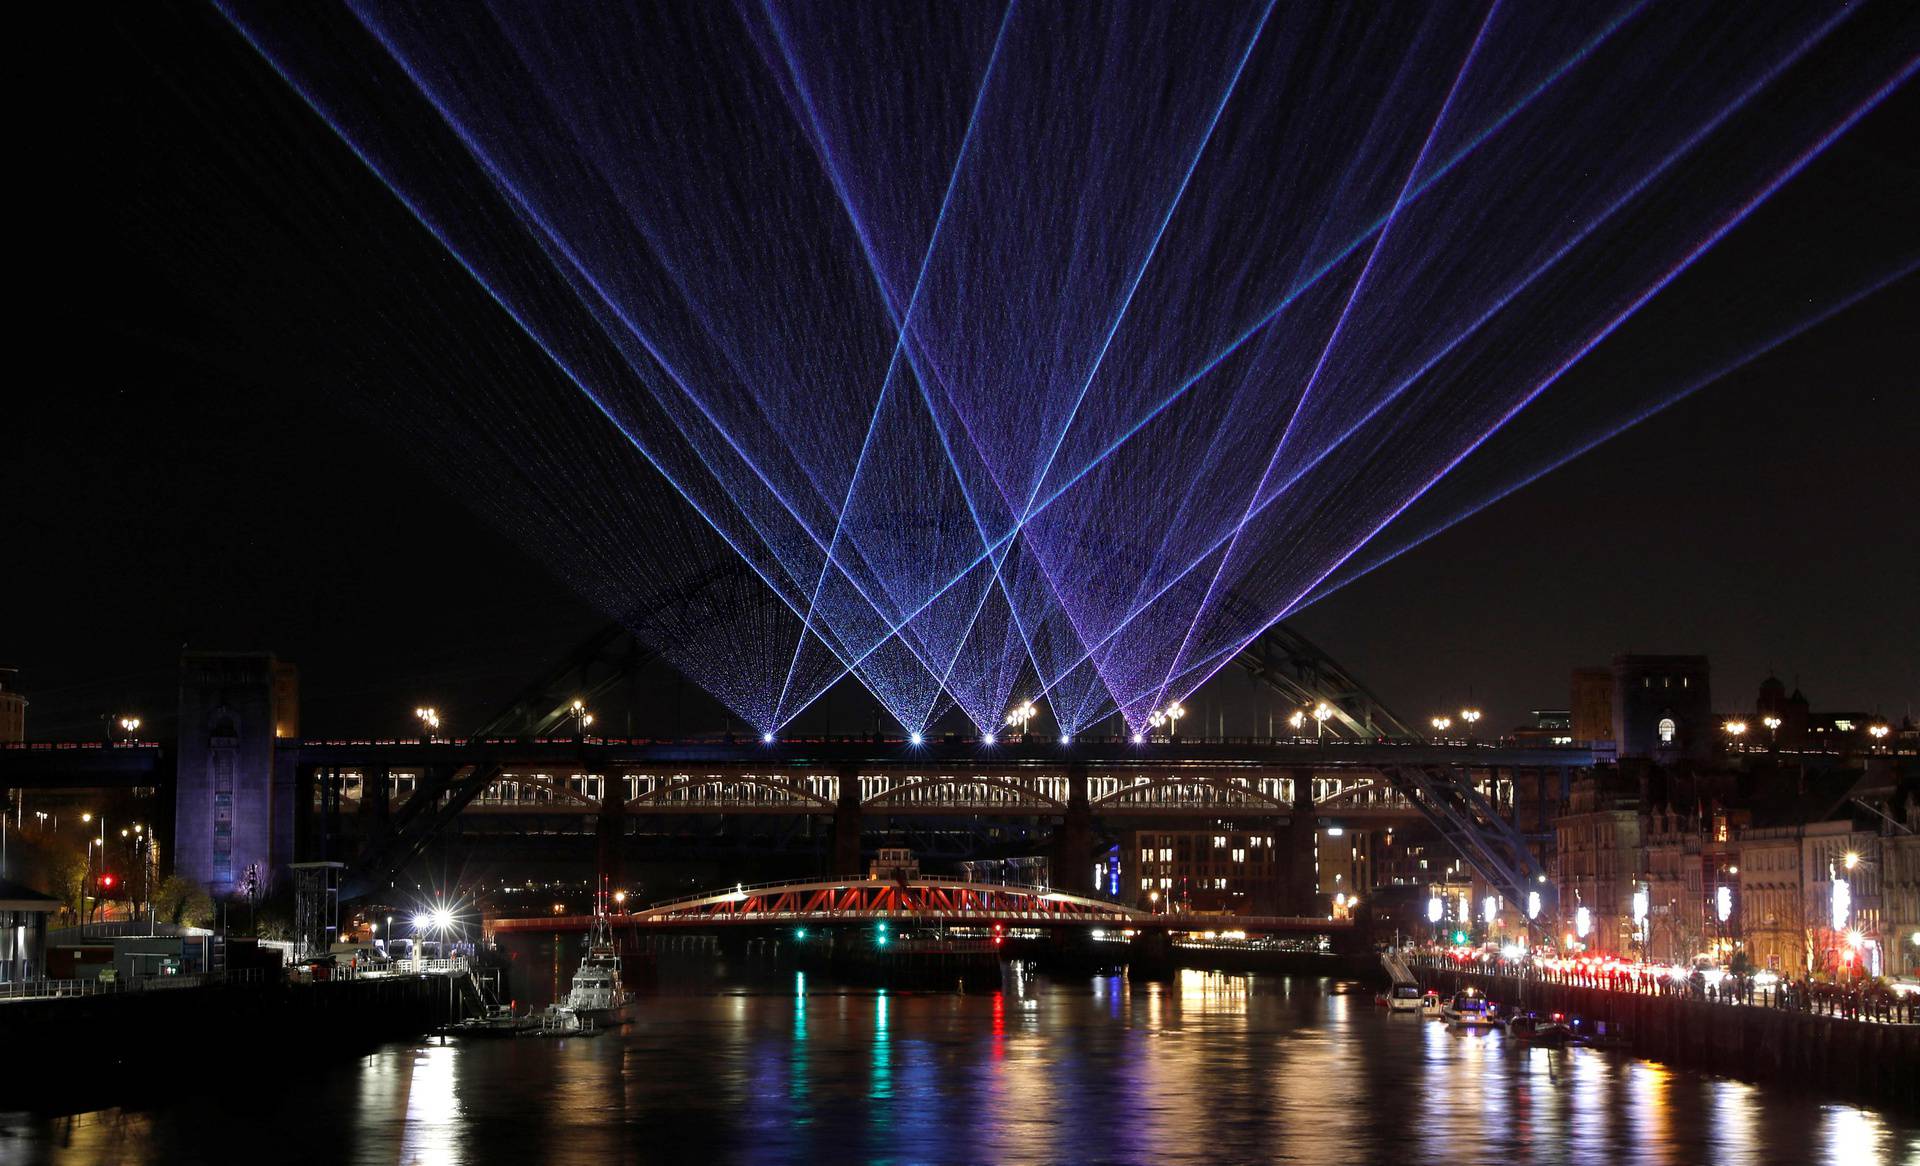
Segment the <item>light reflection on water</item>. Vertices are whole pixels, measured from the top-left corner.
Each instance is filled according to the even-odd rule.
[[[1865,1108],[1808,1102],[1785,1090],[1707,1078],[1607,1053],[1520,1047],[1497,1032],[1464,1032],[1373,1008],[1368,994],[1331,995],[1323,982],[1186,971],[1166,985],[1118,979],[1007,982],[1000,993],[907,993],[843,989],[790,971],[760,984],[643,998],[630,1029],[600,1038],[392,1046],[298,1082],[252,1073],[219,1094],[186,1099],[152,1113],[107,1112],[54,1122],[1,1118],[0,1161],[151,1163],[229,1158],[235,1146],[270,1147],[261,1160],[343,1163],[900,1162],[1189,1162],[1287,1159],[1307,1162],[1830,1163],[1854,1166],[1920,1157],[1917,1133]]]

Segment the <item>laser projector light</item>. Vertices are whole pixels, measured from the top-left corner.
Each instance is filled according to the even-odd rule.
[[[1143,734],[1136,732],[1131,735],[1130,741],[1136,745],[1143,744],[1145,739]]]
[[[763,744],[770,745],[774,743],[775,739],[774,733],[770,732],[764,732],[761,736],[761,740]]]
[[[981,737],[981,743],[986,746],[993,746],[996,742],[995,735],[991,732],[986,732]]]
[[[916,731],[909,734],[909,744],[915,747],[922,746],[924,739],[922,733]]]
[[[1059,740],[1060,745],[1070,745],[1072,742],[1072,738],[1070,734],[1062,734]]]

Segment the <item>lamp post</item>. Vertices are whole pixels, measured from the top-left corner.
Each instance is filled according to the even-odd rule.
[[[1465,727],[1468,742],[1472,743],[1475,726],[1482,716],[1481,711],[1476,708],[1471,707],[1461,710],[1459,716]]]
[[[1872,748],[1877,750],[1882,747],[1891,730],[1889,725],[1883,721],[1877,721],[1867,727],[1867,731],[1873,742]]]
[[[1005,724],[1020,733],[1024,741],[1030,722],[1037,714],[1037,708],[1031,700],[1024,700],[1007,713]]]
[[[136,734],[142,723],[140,718],[132,716],[121,716],[117,723],[123,735],[123,742],[132,743],[136,740]]]
[[[575,737],[584,739],[587,730],[593,723],[594,717],[586,708],[582,700],[577,698],[571,702],[569,714],[575,721]]]
[[[439,715],[434,707],[430,706],[418,707],[414,710],[415,717],[421,722],[424,737],[429,744],[434,743],[437,739],[436,735],[441,723]],[[576,709],[580,702],[575,702]]]
[[[1736,719],[1730,719],[1723,724],[1723,728],[1730,740],[1730,749],[1738,750],[1749,726],[1744,720]]]
[[[1429,721],[1435,731],[1436,739],[1442,738],[1452,723],[1450,718],[1443,716],[1435,716]]]
[[[1324,701],[1317,704],[1312,712],[1316,723],[1316,742],[1323,740],[1325,722],[1333,715],[1334,708]]]
[[[1300,736],[1304,725],[1307,713],[1303,710],[1295,710],[1288,719],[1288,723],[1296,738]]]
[[[1165,727],[1170,741],[1177,739],[1177,726],[1179,719],[1185,716],[1187,711],[1178,699],[1170,702],[1165,708],[1153,710],[1149,716],[1150,725],[1154,728]]]

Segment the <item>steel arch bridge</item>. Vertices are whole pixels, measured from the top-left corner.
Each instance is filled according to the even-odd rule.
[[[1228,925],[1249,931],[1331,933],[1352,930],[1351,921],[1297,916],[1203,916],[1152,912],[1103,899],[1036,885],[987,883],[921,875],[899,880],[809,880],[747,885],[660,902],[617,918],[619,926],[647,930],[703,930],[717,927],[824,926],[887,923],[908,926],[959,925],[1058,928],[1103,927],[1154,931],[1209,930]],[[490,919],[485,926],[491,934],[585,930],[593,918],[584,914]]]

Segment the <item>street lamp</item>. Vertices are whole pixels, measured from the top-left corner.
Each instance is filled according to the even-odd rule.
[[[1744,720],[1734,719],[1726,721],[1723,725],[1723,729],[1732,740],[1731,743],[1734,747],[1738,746],[1748,730],[1748,725]]]
[[[1436,716],[1430,719],[1430,723],[1435,731],[1437,737],[1443,736],[1452,723],[1450,718],[1442,716]]]
[[[1481,711],[1476,708],[1469,707],[1460,711],[1460,719],[1464,723],[1467,736],[1471,740],[1476,724],[1482,717]]]
[[[1163,709],[1153,710],[1149,716],[1150,725],[1155,728],[1165,727],[1170,741],[1177,737],[1177,721],[1185,716],[1187,711],[1179,700],[1173,700]]]
[[[592,714],[586,710],[584,702],[577,698],[571,702],[569,713],[576,722],[576,736],[584,738],[586,729],[593,724],[594,718]]]
[[[1891,731],[1890,726],[1883,721],[1878,721],[1868,726],[1867,731],[1873,741],[1876,748],[1881,746]]]
[[[1007,714],[1005,722],[1007,726],[1014,728],[1024,736],[1032,719],[1037,715],[1037,708],[1031,700],[1024,700]]]
[[[136,739],[135,735],[142,723],[139,717],[123,716],[118,719],[118,727],[122,730],[124,740],[130,743]]]
[[[1771,713],[1761,718],[1761,723],[1769,731],[1770,739],[1770,746],[1777,748],[1777,731],[1783,722],[1781,718]]]
[[[427,739],[430,744],[436,740],[436,735],[441,723],[436,708],[429,706],[415,708],[414,713],[416,717],[422,724]]]
[[[1295,736],[1299,735],[1305,723],[1306,715],[1305,710],[1297,710],[1292,713],[1288,719],[1288,723],[1294,731]]]
[[[1325,723],[1333,714],[1334,710],[1329,704],[1323,701],[1315,706],[1313,713],[1316,723],[1316,741],[1321,740],[1323,736]]]

